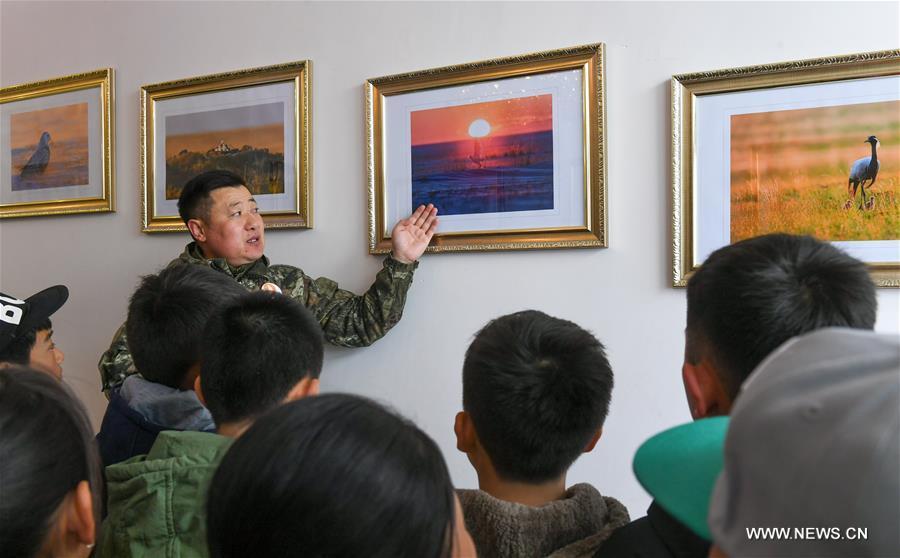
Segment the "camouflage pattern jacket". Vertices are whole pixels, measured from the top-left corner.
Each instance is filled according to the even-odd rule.
[[[270,282],[279,286],[284,294],[293,298],[311,310],[321,325],[326,340],[334,345],[350,347],[368,346],[385,335],[401,318],[407,295],[417,263],[405,264],[390,257],[386,258],[372,285],[365,294],[359,295],[340,289],[335,281],[323,277],[313,280],[298,268],[286,265],[271,265],[265,256],[252,263],[237,267],[232,266],[223,259],[206,259],[195,242],[190,242],[180,256],[171,262],[168,267],[187,264],[207,265],[213,269],[231,276],[250,291],[259,290],[264,283]],[[102,388],[105,392],[120,385],[126,377],[136,373],[128,347],[123,323],[116,333],[108,350],[101,356],[98,366],[101,376]]]

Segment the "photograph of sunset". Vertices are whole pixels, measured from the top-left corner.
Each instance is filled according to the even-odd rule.
[[[552,94],[540,95],[415,111],[411,112],[412,207],[433,202],[441,215],[452,215],[553,209],[553,145]]]

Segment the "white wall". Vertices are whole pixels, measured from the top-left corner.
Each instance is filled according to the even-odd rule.
[[[95,423],[105,410],[95,363],[125,314],[126,301],[139,275],[153,272],[180,252],[188,236],[140,234],[139,88],[143,84],[307,58],[313,60],[313,149],[316,229],[309,231],[277,231],[267,234],[267,254],[274,262],[298,265],[314,276],[326,275],[359,292],[366,289],[381,260],[367,254],[363,82],[368,77],[601,41],[607,44],[610,249],[426,255],[416,276],[403,321],[385,338],[369,349],[328,350],[323,389],[357,392],[385,400],[418,422],[441,445],[458,486],[474,486],[475,477],[463,455],[456,452],[451,423],[461,401],[460,365],[471,335],[492,316],[530,307],[573,320],[592,330],[607,344],[617,380],[611,412],[599,447],[574,465],[569,481],[589,481],[625,502],[634,516],[642,516],[648,500],[629,469],[634,450],[649,434],[689,419],[680,380],[685,292],[669,288],[669,81],[671,74],[823,56],[895,48],[900,44],[897,3],[661,3],[426,3],[51,3],[0,3],[0,84],[6,86],[110,66],[116,69],[116,177],[118,210],[115,214],[5,220],[0,225],[0,290],[25,296],[56,282],[70,286],[71,300],[54,318],[57,342],[66,351],[65,376],[89,407]],[[881,290],[878,330],[898,332],[898,292]]]

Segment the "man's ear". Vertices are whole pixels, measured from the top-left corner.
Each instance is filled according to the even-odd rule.
[[[597,429],[597,430],[591,438],[582,453],[588,453],[592,451],[601,437],[603,431],[602,427]]]
[[[202,391],[201,378],[198,374],[194,381],[194,390],[196,393],[197,397],[203,406],[208,408],[205,398]]]
[[[457,441],[457,449],[466,454],[474,452],[477,446],[477,435],[470,417],[466,411],[461,411],[456,414],[455,419],[454,430]]]
[[[727,415],[730,410],[730,401],[720,380],[716,368],[709,359],[704,357],[696,363],[683,362],[682,374],[685,391],[692,417],[696,419],[715,416]]]
[[[202,242],[206,242],[205,226],[204,221],[197,219],[188,219],[187,226],[192,237],[197,241]]]
[[[306,376],[299,381],[289,392],[285,398],[285,402],[291,402],[306,397],[314,396],[319,394],[320,383],[318,378],[314,378],[310,376]]]

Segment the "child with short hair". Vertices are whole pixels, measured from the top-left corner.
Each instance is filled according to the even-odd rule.
[[[200,373],[194,383],[198,398],[209,408],[218,432],[162,431],[148,453],[106,468],[109,514],[104,524],[100,557],[159,556],[207,556],[205,496],[210,479],[233,438],[240,436],[259,416],[285,402],[317,394],[323,359],[323,335],[318,323],[309,311],[299,303],[280,294],[261,291],[245,294],[216,313],[204,330],[200,354],[201,364]]]
[[[843,327],[873,330],[877,314],[876,289],[866,265],[830,243],[812,237],[777,233],[746,239],[715,250],[692,275],[688,281],[684,360],[681,373],[691,414],[694,419],[728,415],[747,377],[778,346],[796,336],[827,327]],[[618,530],[604,545],[596,558],[617,558],[624,555],[681,558],[705,558],[709,553],[709,545],[654,501],[647,510],[647,515]]]
[[[437,445],[415,425],[378,404],[356,395],[330,394],[299,400],[274,409],[248,429],[226,454],[211,483],[209,492],[208,539],[212,558],[321,556],[383,558],[473,558],[474,550],[463,521],[446,464]]]
[[[204,327],[217,308],[244,295],[247,291],[228,276],[200,266],[178,265],[165,269],[157,274],[145,276],[130,299],[125,327],[128,341],[138,374],[126,378],[121,387],[113,390],[97,437],[104,465],[108,466],[148,452],[161,431],[168,430],[213,432],[216,428],[208,410],[201,404],[192,388],[199,371],[200,342]]]
[[[604,497],[590,484],[578,484],[566,489],[566,472],[579,455],[592,450],[599,439],[609,406],[614,378],[602,345],[592,334],[573,323],[531,310],[499,317],[486,325],[476,336],[466,353],[463,369],[463,410],[456,415],[455,429],[458,450],[465,452],[478,475],[480,490],[459,490],[467,525],[481,557],[589,556],[612,531],[630,520],[626,508],[614,498]]]

